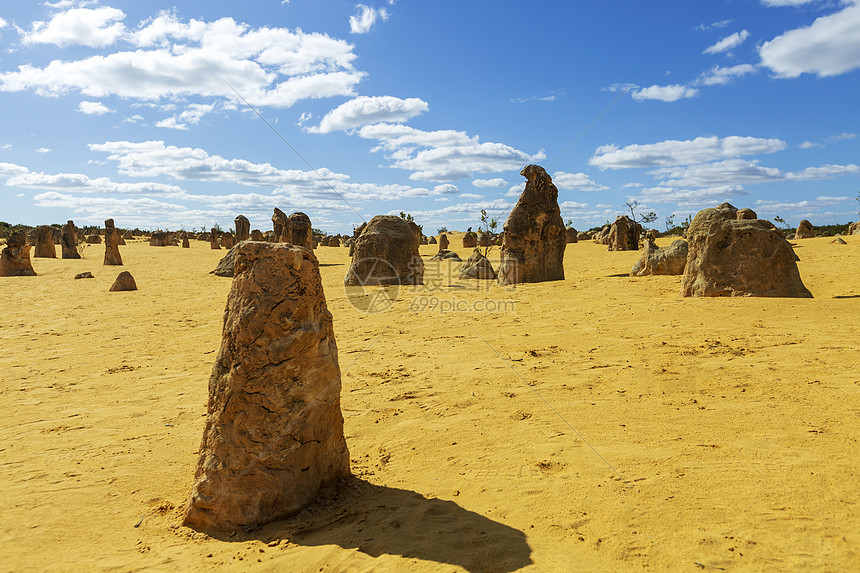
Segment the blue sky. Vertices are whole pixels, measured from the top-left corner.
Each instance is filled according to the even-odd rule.
[[[316,228],[343,233],[373,215],[409,211],[425,229],[477,227],[481,208],[503,221],[524,185],[519,169],[532,162],[545,167],[558,187],[563,217],[581,229],[614,219],[631,199],[659,214],[658,229],[673,213],[679,219],[726,200],[766,217],[823,224],[857,220],[860,165],[860,5],[857,0],[611,1],[456,2],[293,0],[139,2],[60,0],[53,2],[4,3],[0,10],[0,220],[38,225],[74,219],[80,226],[114,218],[118,227],[171,228],[231,227],[235,215],[246,214],[254,228],[270,229],[272,208],[307,212]],[[606,113],[574,144],[570,145],[607,107]]]

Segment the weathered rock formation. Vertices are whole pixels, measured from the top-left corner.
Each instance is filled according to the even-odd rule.
[[[482,247],[491,247],[494,243],[494,238],[492,234],[488,232],[479,231],[477,235],[477,246]]]
[[[86,243],[91,244],[101,244],[102,242],[100,235],[96,233],[89,235],[86,238]]]
[[[14,231],[7,240],[7,244],[0,253],[0,277],[19,276],[36,276],[30,259],[29,252],[31,247],[27,244],[26,233],[23,231]]]
[[[812,297],[810,293],[802,283],[791,246],[785,238],[774,232],[762,220],[738,219],[730,210],[704,209],[695,216],[686,233],[689,246],[687,263],[682,281],[681,296],[750,296],[773,297]]]
[[[849,225],[848,234],[851,235],[860,235],[860,221],[859,221]]]
[[[181,247],[184,248],[190,248],[190,243],[188,238],[187,236],[182,239]]]
[[[118,244],[120,236],[115,227],[113,219],[107,219],[105,222],[105,248],[104,265],[123,265],[122,259],[119,251]]]
[[[435,237],[434,236],[430,236],[428,240],[428,244],[432,244],[433,245],[437,244],[437,241]]]
[[[272,219],[274,237],[273,242],[290,242],[292,238],[291,226],[289,218],[284,212],[277,208],[274,208]]]
[[[805,220],[801,220],[797,227],[794,239],[799,239],[814,238],[816,234],[812,225],[808,220],[804,219]]]
[[[88,272],[83,272],[75,275],[73,279],[84,279],[95,278],[92,272],[86,271]]]
[[[440,235],[438,243],[438,252],[446,251],[449,246],[449,240],[446,234],[444,233]]]
[[[477,249],[475,249],[462,268],[459,274],[459,279],[482,279],[495,280],[497,276],[489,260]]]
[[[419,252],[419,231],[414,222],[408,222],[398,216],[380,215],[374,217],[363,230],[360,236],[356,239],[352,262],[343,283],[348,286],[407,284],[415,285],[423,284],[424,264]]]
[[[737,209],[736,218],[739,219],[758,219],[757,214],[751,209],[747,208]]]
[[[172,242],[170,238],[168,233],[163,231],[155,231],[151,233],[149,245],[152,246],[156,246],[160,247],[165,246],[171,246]]]
[[[228,277],[232,278],[234,276],[234,272],[237,254],[241,244],[239,243],[229,250],[223,258],[219,262],[214,270],[209,273],[222,277]]]
[[[464,234],[462,238],[462,243],[464,248],[475,248],[478,243],[478,237],[476,233],[470,231]]]
[[[246,216],[239,214],[234,220],[234,224],[236,236],[236,241],[237,243],[250,238],[250,223]]]
[[[129,271],[122,271],[117,278],[109,290],[110,292],[129,291],[137,290],[137,286],[133,277]]]
[[[686,240],[680,239],[665,247],[657,247],[653,239],[646,239],[641,257],[633,266],[630,272],[630,276],[662,275],[683,275],[688,254],[688,244]]]
[[[440,250],[437,254],[432,257],[431,256],[431,260],[440,260],[459,261],[463,261],[456,252],[448,250]]]
[[[218,231],[212,227],[210,237],[210,250],[220,250],[221,246],[220,243],[221,243]]]
[[[590,239],[592,237],[586,232],[578,232],[577,237],[578,241],[586,241]]]
[[[348,450],[344,436],[340,403],[341,379],[331,315],[327,308],[316,258],[310,250],[293,245],[246,241],[239,244],[234,278],[225,311],[222,344],[210,377],[208,411],[195,477],[183,524],[202,531],[226,532],[255,527],[293,515],[314,500],[320,489],[350,475]]]
[[[617,217],[615,222],[611,225],[607,242],[609,251],[615,251],[638,250],[638,243],[642,228],[640,224],[632,220],[625,215]]]
[[[578,243],[578,233],[576,229],[572,227],[566,227],[565,229],[566,241],[568,244],[573,243]]]
[[[499,284],[529,283],[564,279],[563,257],[566,244],[565,229],[558,204],[558,191],[551,178],[541,166],[528,165],[520,172],[527,180],[526,187],[504,225],[504,237],[501,249],[501,259],[499,271]]]
[[[53,241],[53,228],[48,225],[43,225],[36,227],[34,256],[36,258],[56,258],[56,252],[55,245]]]
[[[605,225],[601,230],[594,234],[593,239],[595,243],[605,245],[609,245],[609,236],[611,228],[611,225]]]
[[[840,237],[836,237],[834,240],[830,241],[831,244],[846,245],[848,244]]]
[[[234,238],[232,234],[227,232],[222,235],[221,240],[221,247],[228,249],[232,248],[234,245]]]
[[[80,259],[81,257],[77,249],[78,235],[73,221],[70,220],[63,226],[61,240],[61,255],[63,259]]]
[[[304,212],[294,212],[288,216],[290,224],[290,239],[287,241],[295,245],[304,247],[312,251],[314,247],[312,223],[309,217]],[[337,247],[341,243],[338,241]]]
[[[257,241],[263,241],[266,239],[265,238],[262,232],[258,229],[253,229],[250,236],[250,240]]]

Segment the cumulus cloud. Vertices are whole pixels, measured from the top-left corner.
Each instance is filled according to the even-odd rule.
[[[828,164],[820,167],[808,167],[801,171],[789,173],[786,176],[788,180],[802,181],[824,180],[843,175],[855,175],[860,174],[860,166],[854,164],[844,165],[836,165]]]
[[[499,188],[503,187],[508,184],[504,179],[500,178],[494,178],[490,179],[475,179],[472,181],[472,185],[479,188]]]
[[[7,21],[0,17],[0,29],[4,28],[8,25]]]
[[[173,13],[162,13],[154,19],[143,22],[134,32],[111,37],[110,42],[129,44],[131,49],[121,49],[80,59],[54,60],[43,67],[26,64],[13,71],[0,73],[0,91],[34,91],[43,97],[77,91],[85,96],[101,98],[113,95],[138,101],[196,97],[225,98],[236,104],[244,105],[231,86],[253,105],[286,108],[303,99],[355,95],[354,87],[366,75],[354,69],[353,62],[356,57],[351,44],[322,34],[312,34],[281,28],[254,28],[229,18],[208,22],[198,20],[180,21]],[[59,33],[47,36],[48,23],[26,33],[30,42],[52,40],[61,41]],[[107,42],[106,36],[95,34],[91,28],[89,35],[74,31],[75,42]],[[120,17],[121,12],[110,12],[113,16]]]
[[[728,184],[761,183],[784,180],[784,175],[776,168],[766,167],[758,165],[758,160],[749,161],[741,159],[731,159],[711,163],[664,168],[648,172],[653,175],[665,179],[664,184],[673,187],[711,187],[724,186]]]
[[[770,153],[787,149],[787,144],[779,139],[767,139],[738,136],[731,136],[723,138],[712,137],[699,137],[692,140],[671,140],[650,144],[635,144],[620,148],[615,145],[607,145],[599,147],[590,159],[589,163],[602,169],[616,169],[686,165],[742,156]]]
[[[778,77],[793,78],[805,73],[815,74],[820,77],[839,75],[860,68],[860,4],[852,2],[849,6],[833,14],[818,18],[809,26],[788,31],[761,46],[759,52],[763,65],[771,69]]]
[[[50,148],[42,147],[41,147],[36,149],[36,152],[42,154],[50,153],[52,151]]]
[[[699,85],[704,85],[708,86],[717,85],[725,85],[729,83],[734,79],[749,74],[756,73],[757,69],[755,66],[748,64],[741,64],[728,67],[715,66],[698,78],[695,83]]]
[[[100,7],[95,9],[75,8],[55,14],[49,22],[41,21],[33,22],[29,31],[22,31],[21,40],[23,44],[52,44],[62,47],[78,45],[95,48],[105,47],[114,43],[125,31],[125,26],[121,22],[126,16],[121,10],[109,7]]]
[[[722,39],[716,43],[710,46],[703,51],[704,54],[715,54],[729,51],[739,46],[749,37],[750,33],[746,30],[742,30],[742,31],[734,33]]]
[[[350,16],[349,21],[351,32],[355,34],[363,34],[369,32],[377,20],[387,21],[388,17],[388,12],[385,8],[376,9],[359,3],[356,7],[358,11],[355,15]]]
[[[680,208],[699,208],[725,201],[733,197],[747,195],[748,193],[742,186],[735,184],[725,184],[715,186],[693,189],[680,189],[675,187],[662,185],[655,187],[643,189],[637,200],[654,204],[676,203]]]
[[[360,96],[342,104],[325,115],[318,126],[309,128],[308,132],[319,133],[328,133],[334,131],[348,130],[367,125],[381,123],[401,123],[426,111],[430,108],[426,102],[418,98],[412,98],[402,99],[390,96],[382,96],[376,97]]]
[[[69,173],[51,174],[29,172],[10,177],[6,182],[6,186],[19,188],[61,190],[75,191],[84,193],[129,194],[137,194],[178,195],[182,193],[182,189],[176,186],[150,182],[132,183],[119,183],[106,178],[100,178],[92,179],[86,175]]]
[[[654,85],[649,87],[636,89],[632,94],[633,99],[638,101],[649,100],[656,100],[666,102],[673,102],[681,99],[694,97],[698,94],[698,90],[684,85],[677,84],[664,86]]]
[[[81,101],[78,106],[78,111],[88,115],[102,115],[113,112],[108,106],[100,102],[86,101]]]
[[[569,173],[561,171],[557,171],[552,176],[552,180],[558,189],[563,190],[594,191],[604,191],[609,189],[609,187],[595,183],[586,173]]]
[[[481,143],[477,136],[470,136],[464,132],[451,130],[423,131],[404,125],[382,123],[362,127],[357,132],[360,137],[380,141],[374,151],[386,151],[394,167],[411,171],[409,179],[429,181],[451,181],[472,176],[476,173],[490,173],[522,169],[523,165],[540,161],[546,157],[542,151],[531,155],[504,144],[491,142]]]

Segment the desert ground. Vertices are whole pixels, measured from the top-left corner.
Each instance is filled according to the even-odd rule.
[[[567,245],[564,281],[506,287],[456,279],[459,263],[429,261],[437,246],[423,245],[427,285],[401,288],[391,308],[370,314],[355,308],[341,286],[349,261],[346,248],[320,247],[316,251],[338,342],[345,430],[354,478],[324,491],[316,504],[290,519],[216,539],[179,525],[191,486],[206,412],[208,380],[221,337],[222,317],[231,280],[209,274],[226,251],[192,240],[190,249],[150,246],[138,239],[121,248],[124,267],[103,267],[104,245],[85,246],[82,260],[32,259],[38,277],[0,278],[0,393],[4,410],[0,427],[0,569],[12,571],[486,571],[665,570],[698,571],[860,570],[860,236],[847,236],[842,246],[825,237],[795,241],[801,277],[815,299],[679,298],[680,276],[627,277],[639,252],[611,252],[591,242]],[[132,272],[138,292],[107,292],[120,270]],[[452,234],[451,248],[467,259],[458,234]],[[92,271],[96,279],[72,280],[82,271]]]

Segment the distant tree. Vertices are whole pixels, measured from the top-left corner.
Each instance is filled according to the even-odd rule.
[[[219,223],[215,222],[212,228],[216,233],[220,234],[222,231],[221,227],[220,227]]]
[[[415,222],[413,216],[410,214],[402,211],[398,214],[402,219],[408,222]],[[416,225],[417,226],[419,230],[419,234],[423,234],[423,225],[417,225],[417,222]]]
[[[672,230],[675,226],[675,216],[676,215],[672,214],[665,219],[665,223],[666,231],[668,232]]]
[[[790,228],[788,224],[782,217],[778,216],[774,216],[773,219],[776,222],[781,224],[784,228],[784,230],[790,230]]]
[[[485,233],[490,234],[490,233],[494,234],[498,224],[497,220],[491,217],[487,214],[485,209],[481,209],[481,224],[478,228]],[[485,245],[483,255],[486,257],[494,245],[492,245],[486,246]]]

